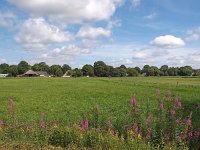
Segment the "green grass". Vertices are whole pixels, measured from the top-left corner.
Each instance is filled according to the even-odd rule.
[[[195,122],[195,126],[200,126],[199,114],[196,110],[196,106],[200,101],[200,78],[178,78],[156,77],[136,77],[134,78],[62,78],[5,78],[0,79],[0,119],[7,120],[9,119],[9,98],[12,96],[15,102],[16,116],[19,121],[30,121],[32,124],[40,120],[40,116],[41,112],[45,112],[48,121],[56,121],[68,124],[76,122],[82,118],[82,116],[87,114],[90,116],[93,107],[98,103],[103,117],[106,117],[107,113],[110,113],[114,122],[117,121],[124,120],[130,107],[127,102],[131,97],[135,95],[139,104],[143,108],[142,111],[145,115],[148,107],[152,110],[158,106],[155,97],[155,92],[158,87],[161,89],[162,96],[166,95],[168,89],[172,90],[174,96],[178,95],[183,103],[185,114],[186,117],[192,109],[193,111],[193,121]]]

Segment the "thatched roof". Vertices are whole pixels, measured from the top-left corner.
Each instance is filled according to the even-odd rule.
[[[43,76],[49,77],[48,76],[50,75],[45,71],[35,71],[38,75]]]
[[[40,75],[38,73],[32,70],[28,70],[25,74],[24,72],[24,75]]]

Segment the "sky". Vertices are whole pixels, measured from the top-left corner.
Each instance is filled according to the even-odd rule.
[[[129,67],[133,67],[137,66],[142,67],[146,64],[159,67],[163,65],[174,66],[182,66],[189,65],[195,68],[200,68],[200,1],[198,0],[106,0],[0,0],[0,63],[18,64],[22,59],[28,62],[32,65],[38,62],[45,62],[50,65],[55,64],[67,64],[73,67],[81,67],[86,64],[92,64],[96,61],[101,60],[108,64],[116,67],[123,64]]]

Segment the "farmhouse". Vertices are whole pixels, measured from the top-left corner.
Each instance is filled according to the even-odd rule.
[[[0,74],[0,77],[7,77],[9,75],[7,74]]]
[[[20,77],[49,77],[49,74],[45,71],[38,71],[28,70],[27,72],[21,75],[18,76]]]

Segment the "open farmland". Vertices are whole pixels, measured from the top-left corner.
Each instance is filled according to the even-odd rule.
[[[161,97],[166,96],[167,90],[171,89],[174,96],[178,95],[183,103],[185,115],[188,115],[191,110],[193,110],[193,119],[198,127],[200,123],[196,109],[198,103],[200,103],[200,78],[181,78],[147,77],[138,77],[136,78],[66,78],[16,78],[0,79],[0,118],[6,121],[9,117],[9,98],[12,97],[15,102],[16,116],[19,121],[28,121],[32,123],[40,119],[41,112],[44,112],[47,120],[61,122],[65,124],[70,124],[76,122],[81,119],[83,115],[90,115],[94,106],[98,104],[101,112],[103,112],[102,117],[106,117],[109,112],[112,118],[115,123],[115,121],[124,120],[130,107],[129,108],[128,100],[135,95],[139,104],[143,108],[142,110],[145,115],[147,108],[151,110],[158,106],[155,94],[156,89],[160,88],[161,92]]]

